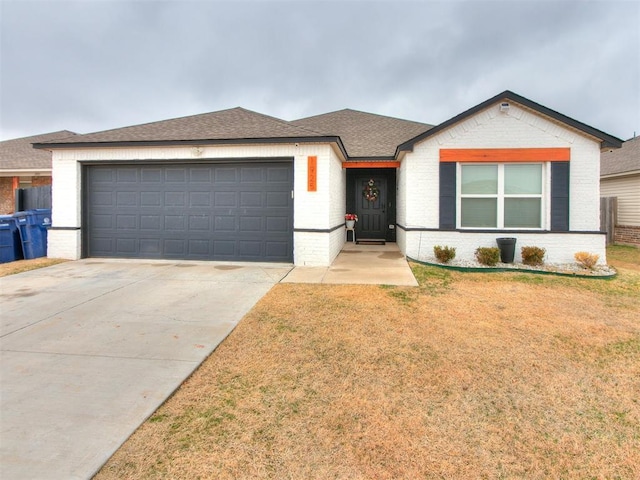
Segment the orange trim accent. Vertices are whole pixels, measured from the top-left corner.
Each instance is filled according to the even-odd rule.
[[[440,162],[541,162],[570,161],[571,152],[569,148],[515,148],[493,149],[440,149]]]
[[[400,162],[393,161],[385,162],[369,162],[363,161],[365,162],[343,162],[342,164],[343,168],[400,168]]]
[[[16,176],[12,177],[12,190],[14,191],[19,188],[19,177],[14,177]]]
[[[307,191],[312,192],[317,191],[317,156],[308,156],[307,187]]]

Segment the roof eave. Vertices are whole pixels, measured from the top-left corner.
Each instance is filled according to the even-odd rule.
[[[337,144],[344,157],[348,158],[345,148],[340,138],[336,136],[319,136],[317,137],[289,137],[218,139],[173,140],[129,141],[99,142],[85,142],[61,143],[50,142],[44,143],[36,143],[32,144],[34,149],[54,150],[61,149],[111,148],[142,147],[169,147],[192,146],[223,145],[264,144],[321,143],[333,143]]]
[[[623,172],[609,173],[605,174],[601,174],[600,179],[606,179],[622,177],[637,175],[640,175],[640,169],[634,169],[636,170],[631,170]]]

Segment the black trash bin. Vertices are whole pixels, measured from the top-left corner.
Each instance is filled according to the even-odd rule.
[[[500,257],[502,263],[513,263],[514,259],[515,253],[516,238],[497,238],[496,241],[498,246],[500,250]]]

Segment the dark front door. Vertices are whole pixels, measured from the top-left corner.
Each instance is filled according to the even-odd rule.
[[[358,239],[386,239],[388,230],[387,213],[388,192],[387,189],[387,176],[375,175],[373,176],[360,176],[356,177],[355,199],[356,211],[359,220],[356,226],[356,235]]]

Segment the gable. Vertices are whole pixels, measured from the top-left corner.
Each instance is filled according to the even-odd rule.
[[[620,148],[622,141],[617,138],[534,102],[507,90],[446,121],[422,134],[398,146],[398,152],[405,151],[412,151],[415,145],[430,137],[437,135],[452,128],[458,128],[463,124],[469,125],[467,120],[486,110],[498,108],[505,103],[506,109],[502,109],[501,113],[508,115],[515,103],[520,109],[528,111],[533,114],[539,119],[544,119],[563,128],[589,137],[599,142],[601,148]]]

